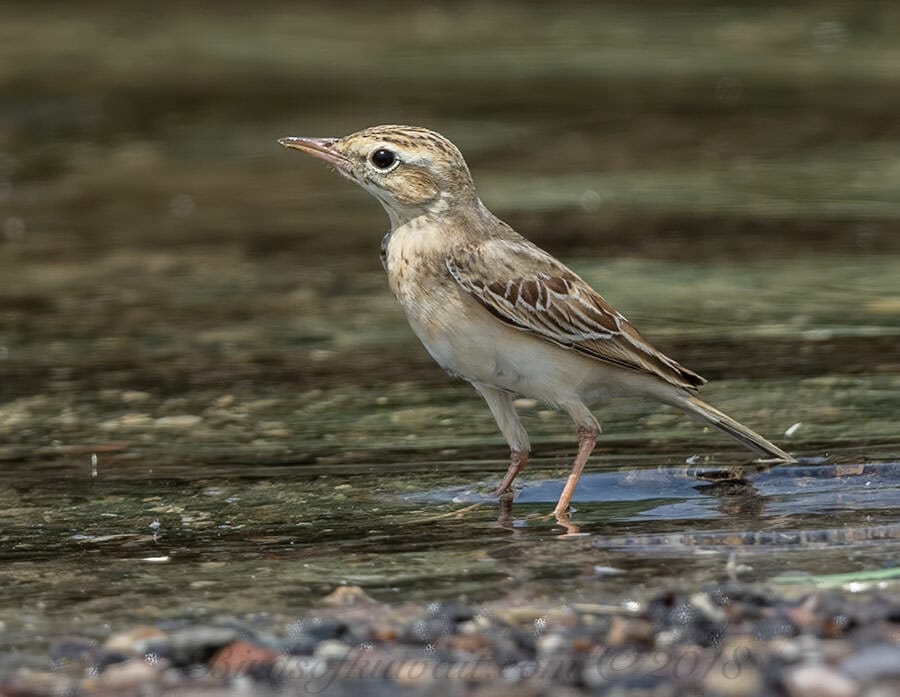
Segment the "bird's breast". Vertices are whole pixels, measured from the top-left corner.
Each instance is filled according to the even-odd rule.
[[[414,300],[416,296],[433,291],[436,283],[440,281],[440,274],[444,256],[441,246],[441,230],[437,227],[417,219],[408,222],[392,230],[382,241],[382,261],[387,272],[390,288],[401,303]]]
[[[460,353],[460,343],[471,321],[470,310],[464,292],[450,276],[445,260],[449,251],[441,247],[440,230],[429,226],[407,224],[393,231],[388,238],[384,251],[384,263],[391,289],[404,311],[412,329],[435,360],[448,371],[468,377],[465,356]]]

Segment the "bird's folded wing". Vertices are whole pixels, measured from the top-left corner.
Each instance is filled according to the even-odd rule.
[[[694,390],[705,383],[705,379],[662,354],[645,341],[627,320],[577,275],[547,253],[524,240],[495,239],[468,246],[446,259],[447,270],[458,284],[495,316],[510,325],[593,358],[659,377],[674,385]]]

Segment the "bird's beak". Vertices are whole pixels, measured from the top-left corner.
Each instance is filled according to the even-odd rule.
[[[334,145],[340,138],[318,138],[296,137],[285,137],[278,140],[279,143],[285,147],[299,150],[313,156],[326,161],[334,165],[345,169],[350,165],[349,161],[340,153],[334,149]]]

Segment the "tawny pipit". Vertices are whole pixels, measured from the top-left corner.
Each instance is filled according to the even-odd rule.
[[[512,402],[516,394],[532,397],[567,411],[578,427],[578,453],[555,510],[556,517],[565,517],[575,488],[601,429],[586,404],[618,395],[639,395],[672,405],[712,425],[763,456],[786,462],[794,459],[761,436],[694,396],[706,380],[653,348],[627,320],[576,274],[494,216],[479,200],[468,168],[459,150],[443,136],[423,128],[383,124],[339,138],[285,137],[278,142],[322,159],[377,198],[389,216],[391,229],[382,242],[382,257],[391,289],[404,309],[411,327],[434,359],[446,370],[470,382],[483,396],[511,450],[511,465],[494,493],[506,492],[527,461],[531,445]]]

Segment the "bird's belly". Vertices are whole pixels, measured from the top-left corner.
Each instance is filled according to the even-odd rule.
[[[434,294],[424,301],[419,297],[416,303],[408,303],[400,298],[412,328],[434,360],[446,370],[469,381],[487,384],[553,404],[581,401],[599,401],[616,392],[617,379],[622,371],[504,324],[472,299],[449,288],[447,292]]]

